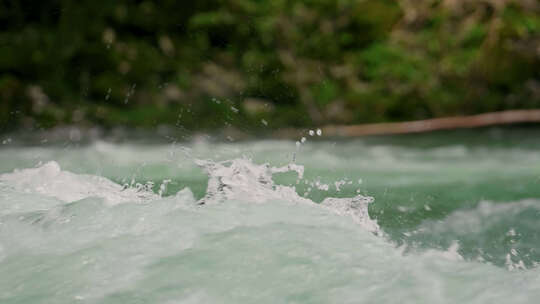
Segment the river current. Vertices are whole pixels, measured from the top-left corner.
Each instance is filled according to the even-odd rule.
[[[197,140],[187,142],[138,140],[41,143],[27,144],[5,139],[0,147],[0,303],[536,303],[540,293],[540,129],[489,129],[391,137],[375,137],[345,141],[324,139],[312,133],[297,141],[261,140],[234,143]]]

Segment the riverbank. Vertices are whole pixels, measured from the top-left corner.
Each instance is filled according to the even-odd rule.
[[[540,109],[531,109],[529,110],[517,110],[487,113],[469,116],[450,117],[426,120],[391,123],[347,125],[314,126],[310,128],[285,128],[273,129],[269,127],[254,129],[242,129],[230,125],[207,132],[162,124],[151,127],[138,127],[120,126],[109,128],[85,125],[70,125],[58,126],[47,129],[21,129],[15,132],[7,132],[0,136],[0,143],[4,145],[16,143],[21,144],[33,144],[40,143],[45,144],[69,142],[74,143],[86,143],[98,140],[104,140],[112,142],[133,141],[153,141],[157,143],[194,141],[201,140],[224,142],[244,141],[263,138],[268,139],[282,139],[299,140],[303,137],[315,136],[316,140],[325,139],[342,139],[371,136],[401,135],[443,131],[450,132],[462,129],[488,128],[519,129],[536,129],[540,124]]]

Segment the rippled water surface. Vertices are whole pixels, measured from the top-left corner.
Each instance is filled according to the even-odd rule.
[[[199,140],[190,142],[105,141],[28,144],[6,139],[0,147],[0,303],[536,303],[540,293],[540,128],[488,129],[390,137],[376,137],[345,141],[322,140],[315,134],[303,142],[272,140],[226,143]]]

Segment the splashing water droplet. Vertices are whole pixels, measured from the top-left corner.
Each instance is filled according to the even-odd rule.
[[[111,88],[108,88],[105,98],[106,101],[110,99],[110,95],[112,90]]]
[[[349,216],[357,223],[369,231],[376,234],[382,233],[376,222],[370,219],[368,212],[368,204],[373,203],[373,198],[360,195],[349,198],[336,198],[328,197],[318,204],[307,198],[300,196],[296,191],[295,187],[278,185],[274,183],[272,176],[277,173],[296,172],[299,180],[303,179],[304,173],[304,167],[293,163],[280,167],[272,167],[268,164],[254,164],[250,159],[242,158],[219,162],[215,162],[208,160],[195,160],[195,163],[205,170],[209,177],[206,195],[198,201],[198,205],[218,204],[233,200],[237,200],[250,203],[265,203],[280,200],[284,200],[296,204],[304,204],[325,209],[339,215]],[[318,184],[325,190],[327,185]],[[307,194],[311,191],[313,187],[308,187]]]
[[[165,192],[166,192],[168,184],[173,180],[170,179],[164,179],[162,183],[159,188],[158,194],[161,198]]]
[[[128,91],[124,100],[124,104],[127,104],[129,101],[130,97],[134,94],[136,86],[136,84],[133,84]]]

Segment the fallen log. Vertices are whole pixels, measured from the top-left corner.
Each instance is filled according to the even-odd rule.
[[[404,122],[349,125],[329,125],[321,128],[323,136],[334,137],[355,137],[371,135],[380,135],[401,134],[427,132],[441,130],[446,130],[464,128],[473,128],[497,125],[524,123],[540,123],[540,109],[529,109],[527,110],[513,110],[494,112],[468,116],[460,116],[430,119]],[[277,138],[294,138],[306,132],[296,129],[287,129],[276,130],[273,135]]]
[[[513,110],[487,113],[469,116],[460,116],[413,121],[392,123],[381,123],[353,125],[331,125],[322,128],[323,134],[327,136],[352,137],[370,135],[399,134],[414,133],[463,128],[472,128],[496,125],[523,123],[540,122],[540,109],[531,109],[529,110]]]

